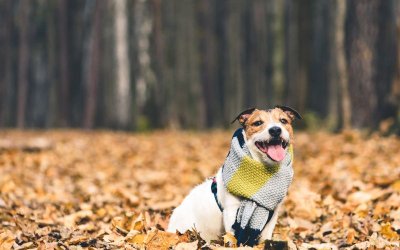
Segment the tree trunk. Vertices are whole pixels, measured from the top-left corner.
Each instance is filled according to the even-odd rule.
[[[68,1],[68,4],[70,11],[67,12],[69,22],[72,24],[69,26],[70,30],[68,40],[70,48],[69,52],[70,70],[69,79],[70,101],[68,106],[69,110],[69,125],[75,127],[82,127],[84,122],[84,115],[86,103],[86,87],[88,80],[88,75],[87,73],[89,65],[89,46],[92,17],[95,4],[95,0],[88,0],[84,1]]]
[[[135,83],[135,101],[136,112],[134,113],[142,114],[144,110],[153,106],[152,102],[162,100],[165,93],[156,92],[156,88],[162,89],[163,80],[157,83],[156,76],[157,76],[152,67],[152,57],[150,45],[150,38],[153,33],[153,22],[155,18],[159,22],[160,22],[160,18],[156,17],[153,18],[150,13],[150,3],[146,0],[140,0],[135,2],[134,14],[135,22],[135,36],[137,40],[137,48],[136,46],[138,68]],[[163,61],[163,57],[161,54],[162,45],[159,44],[161,37],[160,30],[157,30],[157,49],[158,57]],[[159,116],[159,114],[149,114],[151,122],[156,122],[157,119],[153,119],[154,116]],[[155,8],[161,8],[156,1]],[[160,28],[160,23],[157,23],[157,28]],[[158,113],[153,107],[152,110]],[[156,97],[160,94],[160,98]],[[157,63],[163,63],[162,61]]]
[[[375,117],[376,125],[377,126],[379,122],[389,118],[391,119],[397,117],[397,103],[391,99],[391,91],[394,80],[396,76],[397,47],[400,41],[397,39],[396,32],[396,6],[394,0],[388,0],[386,1],[379,1],[378,12],[378,28],[376,52],[376,65],[375,90],[377,94],[377,117]]]
[[[273,87],[273,91],[268,96],[271,100],[272,104],[283,104],[283,94],[285,85],[284,78],[285,77],[284,72],[285,47],[285,43],[284,24],[285,2],[281,1],[267,1],[269,9],[269,22],[271,22],[271,27],[270,31],[269,42],[271,44],[270,57],[271,55],[272,67],[273,71],[272,74],[271,79]]]
[[[217,76],[217,66],[216,55],[217,51],[216,47],[218,41],[215,32],[215,26],[216,20],[214,0],[205,0],[203,1],[199,1],[199,25],[200,33],[199,50],[201,51],[200,55],[200,76],[202,84],[202,90],[204,94],[205,112],[206,126],[210,127],[222,125],[221,114],[222,114],[221,105],[219,105],[219,84]]]
[[[166,104],[167,98],[167,92],[166,80],[164,79],[165,71],[165,36],[163,28],[163,20],[164,16],[163,7],[164,2],[161,0],[151,0],[152,13],[153,21],[153,27],[152,48],[153,52],[152,57],[155,59],[151,62],[154,66],[154,73],[156,80],[153,87],[151,92],[153,103],[152,107],[148,108],[153,126],[158,128],[163,127],[167,125],[168,116]]]
[[[236,114],[247,108],[244,102],[244,76],[242,63],[244,50],[243,45],[243,39],[244,35],[241,27],[243,11],[245,3],[240,1],[232,1],[230,2],[225,2],[227,9],[226,18],[224,21],[226,30],[224,34],[223,42],[225,45],[225,50],[223,59],[225,62],[223,71],[224,77],[224,93],[224,105],[225,123],[228,124]]]
[[[348,1],[348,6],[347,19],[348,23],[346,36],[347,40],[347,54],[349,81],[349,90],[352,114],[351,120],[354,127],[359,128],[374,127],[376,124],[378,101],[375,87],[376,73],[376,47],[378,36],[378,12],[379,0],[371,0],[369,1]]]
[[[308,85],[307,104],[307,109],[313,111],[319,118],[325,118],[328,113],[328,104],[330,97],[338,95],[333,92],[330,96],[328,78],[329,66],[332,61],[330,57],[329,50],[330,44],[332,40],[328,38],[332,27],[330,20],[329,15],[333,10],[329,7],[330,0],[317,0],[312,6],[312,22],[311,42],[310,57],[308,75],[309,73],[309,80],[306,85]]]
[[[397,109],[396,120],[397,125],[398,133],[400,132],[400,44],[398,43],[397,42],[396,54],[397,52],[396,70],[396,74],[394,79],[393,82],[390,93],[389,101],[395,105]],[[396,31],[397,41],[400,41],[400,3],[399,1],[395,1]]]
[[[59,32],[59,41],[60,51],[59,55],[60,69],[60,90],[59,95],[60,97],[58,113],[59,111],[60,125],[63,126],[68,126],[69,118],[69,94],[70,96],[69,87],[69,65],[68,35],[69,35],[68,31],[68,0],[59,0],[58,12],[59,20]]]
[[[307,109],[307,101],[309,98],[310,78],[309,74],[311,61],[310,56],[314,49],[311,42],[312,38],[311,29],[312,25],[312,14],[311,10],[315,4],[314,2],[309,3],[309,1],[305,0],[301,1],[297,0],[296,3],[298,12],[296,21],[298,25],[297,39],[298,47],[298,65],[298,77],[296,80],[296,95],[291,97],[291,99],[296,100],[296,105],[294,105],[301,113]]]
[[[290,105],[298,109],[299,109],[298,95],[300,94],[299,86],[297,83],[299,79],[299,72],[298,59],[299,55],[298,40],[298,5],[296,1],[292,0],[286,0],[284,8],[285,8],[285,32],[285,60],[284,64],[285,72],[285,89],[286,95],[284,98],[285,102],[284,104]]]
[[[328,117],[328,122],[332,128],[336,128],[340,127],[344,129],[350,128],[351,122],[351,106],[349,92],[347,68],[347,64],[345,56],[344,37],[346,11],[346,2],[344,1],[338,0],[333,3],[331,1],[331,5],[335,4],[333,19],[332,39],[334,41],[331,47],[331,56],[333,63],[331,64],[330,79],[330,101],[329,106],[330,114]],[[340,118],[341,124],[338,123]]]
[[[202,89],[200,83],[200,76],[198,71],[199,67],[199,58],[197,53],[198,49],[197,39],[195,29],[195,22],[194,7],[195,3],[190,1],[175,1],[176,11],[176,32],[177,34],[175,39],[176,47],[175,53],[176,63],[176,81],[179,91],[175,91],[178,100],[176,103],[176,110],[180,111],[179,116],[180,122],[183,127],[200,128],[204,126],[204,105]]]
[[[128,55],[127,26],[127,5],[126,0],[114,0],[115,16],[115,20],[114,24],[115,30],[115,45],[116,67],[116,124],[117,128],[126,129],[130,126],[132,114],[131,113],[131,90],[130,63]]]
[[[84,128],[89,129],[93,128],[95,123],[95,119],[97,99],[97,94],[99,77],[99,68],[100,38],[101,16],[101,8],[102,0],[96,0],[95,4],[94,11],[92,18],[92,27],[90,32],[89,45],[89,54],[87,72],[87,78],[86,101],[84,117]]]
[[[21,1],[18,12],[19,12],[19,44],[18,67],[18,80],[17,113],[17,128],[25,128],[26,108],[27,98],[28,84],[29,78],[28,80],[29,50],[29,17],[31,6],[31,1]]]
[[[12,30],[13,25],[12,21],[13,1],[2,1],[0,5],[3,11],[0,13],[2,24],[0,28],[0,44],[2,44],[2,48],[0,57],[5,59],[0,61],[0,105],[1,103],[0,112],[0,126],[3,127],[10,125],[11,107],[12,92],[14,84],[12,82]]]
[[[243,82],[245,82],[248,87],[243,89],[245,95],[244,100],[245,107],[267,107],[272,104],[270,99],[266,98],[269,94],[271,97],[272,87],[271,81],[266,77],[272,75],[272,64],[269,58],[269,42],[267,38],[268,33],[271,28],[267,21],[266,2],[256,0],[246,5],[245,12],[245,22],[243,26],[238,28],[239,29],[244,28],[244,36],[242,39],[244,43],[244,49],[248,53],[243,53],[245,62],[243,66],[245,76]]]
[[[55,64],[52,60],[55,49],[55,43],[53,38],[55,33],[55,23],[54,19],[55,3],[48,1],[36,3],[32,11],[30,19],[30,32],[32,39],[30,42],[31,46],[30,51],[30,86],[27,100],[28,102],[29,111],[26,115],[26,126],[29,127],[42,128],[47,126],[52,114],[49,109],[49,104],[51,89],[54,82],[56,82],[54,78],[52,78]]]

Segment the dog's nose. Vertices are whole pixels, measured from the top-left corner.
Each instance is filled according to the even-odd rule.
[[[270,135],[274,137],[278,137],[281,133],[282,131],[280,127],[276,126],[272,127],[269,129],[269,131]]]

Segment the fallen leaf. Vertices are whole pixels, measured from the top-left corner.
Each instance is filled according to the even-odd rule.
[[[380,233],[386,238],[390,240],[399,240],[400,238],[398,233],[397,235],[397,232],[393,230],[390,223],[385,223],[381,225],[381,228]]]
[[[14,244],[15,238],[13,234],[9,231],[7,230],[0,233],[0,249],[11,249],[12,245]]]
[[[299,250],[306,250],[310,249],[323,250],[337,250],[338,248],[337,246],[331,243],[323,243],[319,244],[309,243],[304,243],[300,245]]]
[[[227,233],[223,236],[224,246],[232,247],[236,247],[237,245],[237,240],[234,235],[228,232],[229,233]]]
[[[197,244],[198,246],[198,242],[196,239],[196,241],[188,243],[184,242],[182,242],[176,245],[175,250],[196,250],[198,249]]]

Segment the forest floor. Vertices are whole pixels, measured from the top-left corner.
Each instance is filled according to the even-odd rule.
[[[205,244],[194,231],[179,236],[165,232],[171,211],[196,184],[213,175],[223,162],[229,148],[231,132],[221,131],[197,132],[180,132],[162,131],[138,134],[115,132],[60,131],[37,132],[5,131],[0,132],[0,249],[79,249],[83,248],[100,249],[140,248],[153,249],[167,249],[176,245],[178,249],[195,249]],[[365,136],[358,132],[351,131],[339,134],[301,132],[296,134],[294,167],[295,176],[273,237],[277,241],[286,241],[289,247],[303,249],[327,249],[344,248],[355,249],[388,248],[399,249],[400,223],[400,139],[395,137]],[[207,247],[213,249],[234,244],[232,237],[227,236]]]

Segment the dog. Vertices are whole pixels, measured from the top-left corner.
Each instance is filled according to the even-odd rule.
[[[215,177],[207,180],[201,184],[195,187],[176,209],[172,213],[167,231],[174,233],[178,232],[182,233],[194,229],[199,232],[200,236],[208,242],[215,240],[226,233],[230,233],[237,236],[233,227],[243,198],[233,194],[229,191],[224,183],[223,172],[223,165],[218,171]],[[267,110],[261,110],[253,108],[244,111],[238,115],[232,123],[238,120],[242,127],[239,131],[242,135],[244,139],[244,143],[247,147],[253,159],[261,163],[266,167],[283,162],[283,158],[289,147],[293,142],[293,131],[292,122],[296,119],[301,119],[300,114],[292,108],[284,106],[276,106],[275,108]],[[257,242],[261,242],[272,238],[273,231],[277,222],[278,212],[283,201],[279,201],[261,232],[257,237]],[[283,198],[286,194],[287,190],[285,190]]]

